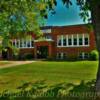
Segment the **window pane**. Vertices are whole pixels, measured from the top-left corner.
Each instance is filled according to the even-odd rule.
[[[19,47],[19,44],[17,40],[16,43],[16,47]]]
[[[85,37],[85,45],[89,45],[89,41],[88,37]]]
[[[32,47],[34,47],[34,41],[31,41]]]
[[[22,40],[20,40],[20,47],[22,47]]]
[[[68,45],[72,45],[72,39],[70,37],[68,40]]]
[[[88,53],[84,53],[84,58],[87,59],[89,58],[89,54]]]
[[[77,45],[77,38],[74,38],[74,43],[72,44]]]
[[[57,42],[58,46],[61,46],[61,36],[58,36],[57,38],[58,42],[57,40],[58,44]]]
[[[63,58],[66,59],[66,53],[63,53]]]
[[[67,44],[66,37],[64,35],[63,40],[63,46],[66,46]]]
[[[83,42],[81,37],[80,39],[79,37],[79,45],[80,45],[84,44],[81,42]]]
[[[27,47],[30,47],[30,41],[27,41]]]
[[[83,59],[83,53],[79,53],[79,58],[82,59]]]

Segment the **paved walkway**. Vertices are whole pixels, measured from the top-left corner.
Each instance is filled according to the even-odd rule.
[[[6,68],[19,65],[25,64],[29,64],[34,62],[36,61],[0,61],[1,62],[6,62],[4,63],[8,62],[8,64],[0,65],[0,69],[5,68]]]

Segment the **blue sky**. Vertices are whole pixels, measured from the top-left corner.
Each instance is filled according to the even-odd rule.
[[[80,10],[79,12],[79,7],[75,4],[75,0],[73,0],[73,5],[69,7],[71,8],[67,8],[63,5],[61,0],[56,0],[58,1],[57,6],[58,7],[55,7],[56,14],[52,15],[51,16],[50,12],[47,20],[46,25],[51,26],[51,25],[54,26],[59,26],[70,25],[79,24],[83,24],[84,23],[82,19],[80,18],[79,14]]]

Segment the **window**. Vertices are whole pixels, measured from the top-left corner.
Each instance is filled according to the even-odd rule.
[[[46,34],[45,39],[52,39],[51,35],[47,35]]]
[[[67,44],[66,38],[67,37],[63,36],[63,46],[66,46]]]
[[[80,53],[79,55],[79,59],[83,59],[83,53]]]
[[[34,46],[34,41],[32,39],[31,44],[33,48]]]
[[[86,34],[84,36],[84,45],[89,45],[89,36],[90,35]]]
[[[79,36],[79,45],[83,45],[83,35],[81,33]]]
[[[61,46],[62,42],[61,40],[61,36],[58,36],[57,38],[57,42],[58,46]]]
[[[77,38],[74,38],[74,42],[73,45],[77,45]]]
[[[60,52],[58,53],[57,54],[57,59],[66,59],[66,53]]]
[[[75,47],[84,46],[88,46],[89,44],[89,35],[87,34],[74,34],[72,35],[61,35],[57,36],[57,46],[64,47]]]
[[[70,34],[68,37],[68,45],[72,45],[72,38]]]
[[[20,41],[20,48],[24,47],[21,45],[23,44],[21,39]]]
[[[18,48],[19,47],[19,43],[18,42],[20,41],[16,41],[16,47]]]
[[[77,43],[77,35],[73,35],[73,45],[75,45],[76,47]]]
[[[15,46],[15,41],[13,41],[13,46]]]
[[[79,58],[82,59],[88,59],[89,57],[89,53],[84,52],[80,52],[82,53],[79,53]]]
[[[87,59],[89,58],[89,54],[88,53],[84,53],[84,58]]]
[[[27,47],[30,47],[30,41],[28,39],[27,43]]]
[[[18,48],[30,48],[34,47],[34,41],[31,39],[19,39],[21,40],[16,40],[12,41],[12,45]]]

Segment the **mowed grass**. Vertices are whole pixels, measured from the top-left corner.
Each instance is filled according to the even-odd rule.
[[[43,61],[43,62],[38,61],[36,62],[35,62],[31,64],[21,65],[14,67],[2,69],[0,69],[0,91],[4,90],[5,89],[14,89],[19,86],[26,82],[34,82],[42,80],[45,80],[47,84],[54,84],[63,82],[70,83],[74,83],[76,84],[83,80],[86,81],[88,81],[96,78],[96,75],[98,67],[98,62],[96,61],[85,61],[69,62],[55,62]]]

